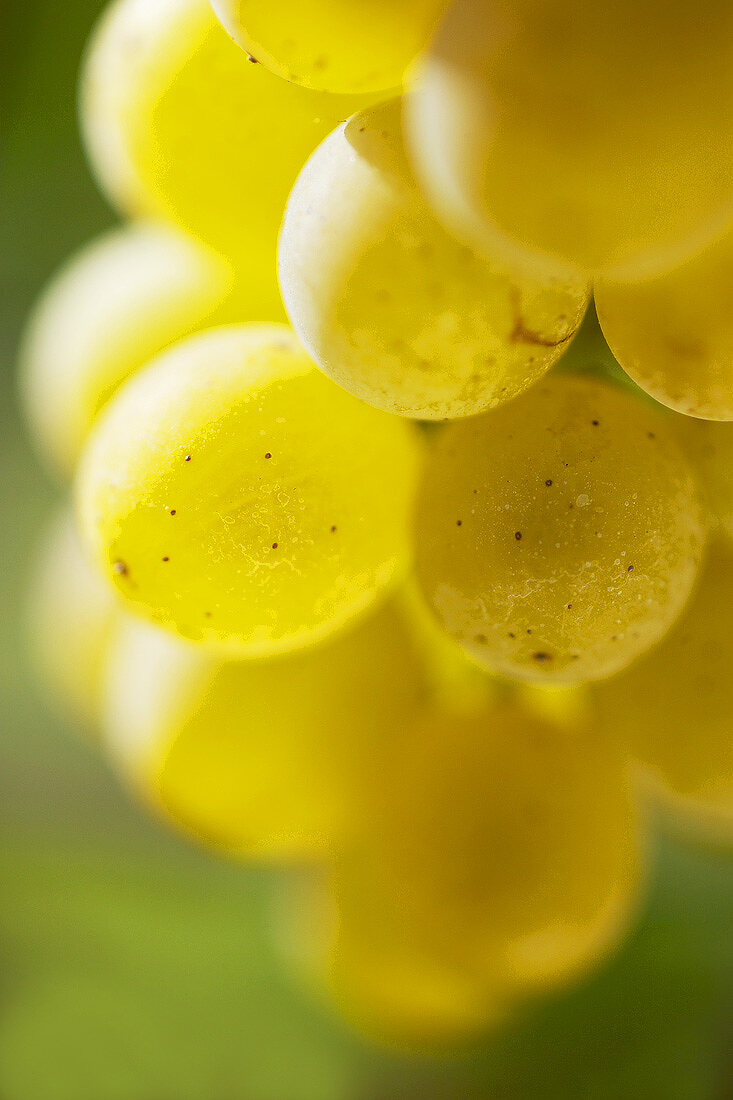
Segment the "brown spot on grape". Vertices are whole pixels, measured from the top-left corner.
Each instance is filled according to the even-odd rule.
[[[186,462],[190,462],[191,460],[191,455],[189,454],[185,456],[184,461]]]
[[[176,509],[171,509],[170,511],[170,515],[173,516],[177,515],[176,514]]]
[[[113,563],[112,568],[113,573],[122,576],[126,576],[128,573],[128,569],[126,564],[122,560],[118,560]]]
[[[272,545],[272,549],[276,549],[278,548],[278,544],[279,543],[275,542]]]
[[[164,556],[162,559],[163,562],[169,562],[169,560],[170,560],[168,556]]]
[[[551,487],[552,485],[552,481],[551,479],[547,479],[545,482],[545,484],[547,487]]]
[[[514,536],[516,541],[520,541],[522,537],[522,533],[520,531],[516,531]]]
[[[336,525],[332,525],[330,529],[331,533],[336,533],[337,529],[337,527]]]
[[[533,655],[533,659],[540,663],[544,663],[548,662],[552,660],[552,655],[544,652],[535,652]]]
[[[456,522],[456,524],[458,527],[462,526],[462,520],[458,519]]]
[[[266,460],[267,459],[270,459],[272,456],[271,452],[267,451],[264,456]]]

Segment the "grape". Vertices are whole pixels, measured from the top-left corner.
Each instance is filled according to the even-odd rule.
[[[322,645],[276,658],[220,662],[201,649],[141,623],[126,627],[111,655],[106,703],[105,740],[113,756],[138,789],[181,826],[201,838],[238,855],[288,859],[311,858],[341,843],[353,825],[363,773],[380,757],[428,688],[411,633],[393,599]]]
[[[671,0],[661,10],[657,0],[621,0],[611,5],[568,0],[456,0],[439,27],[415,79],[408,120],[411,146],[419,172],[439,211],[461,236],[492,253],[499,247],[541,268],[627,273],[662,270],[694,252],[733,219],[733,7],[728,0]]]
[[[42,453],[52,468],[67,476],[73,469],[94,418],[121,382],[166,346],[193,331],[218,321],[247,319],[280,320],[275,280],[269,289],[263,272],[256,278],[234,281],[234,273],[221,259],[182,236],[154,224],[140,224],[112,230],[83,249],[60,272],[43,295],[28,326],[21,356],[21,381],[28,418]]]
[[[397,87],[401,83],[406,68],[426,43],[448,0],[337,0],[281,0],[275,5],[257,0],[247,3],[243,0],[212,0],[213,7],[225,27],[240,45],[271,71],[288,80],[313,88],[331,92],[370,92]]]
[[[558,373],[506,406],[466,421],[454,422],[441,431],[428,458],[417,509],[417,574],[426,597],[445,628],[479,661],[502,674],[521,679],[571,682],[601,678],[625,666],[662,636],[679,613],[693,585],[706,533],[695,480],[666,421],[652,406],[602,379]]]
[[[722,541],[713,543],[697,591],[685,613],[663,641],[626,672],[594,688],[595,702],[604,725],[620,736],[656,780],[659,788],[691,821],[720,827],[733,837],[733,684],[730,673],[731,624],[733,620],[733,549]]]
[[[44,534],[32,578],[28,615],[29,639],[39,674],[56,701],[74,723],[88,732],[94,731],[100,717],[103,676],[107,651],[120,617],[120,606],[113,593],[87,561],[81,546],[72,514],[65,508],[56,513]]]
[[[642,389],[668,407],[686,415],[718,421],[733,421],[733,234],[728,234],[697,257],[672,271],[648,280],[628,282],[599,280],[595,288],[598,315],[605,336],[619,363]]]
[[[368,606],[403,566],[407,557],[409,514],[418,458],[418,435],[407,423],[370,409],[331,383],[314,366],[287,326],[243,325],[210,330],[179,343],[130,380],[110,402],[95,425],[79,466],[78,499],[84,530],[101,568],[139,613],[187,638],[223,644],[252,655],[300,646],[331,631]]]
[[[705,500],[711,514],[729,538],[733,539],[733,424],[707,421],[685,417],[675,417],[673,423],[676,433],[698,474],[704,493]]]
[[[251,64],[218,23],[207,0],[116,0],[101,19],[88,50],[81,83],[81,117],[87,152],[104,191],[125,214],[151,214],[171,220],[241,265],[251,263],[256,271],[271,271],[277,234],[286,199],[300,168],[316,145],[339,123],[365,104],[364,97],[339,97],[305,90],[274,77],[261,66]]]
[[[593,965],[620,938],[635,900],[639,872],[636,827],[624,757],[617,743],[585,725],[548,721],[508,701],[468,716],[426,710],[397,744],[391,765],[384,769],[362,832],[336,861],[332,887],[338,916],[332,954],[333,979],[349,1012],[372,1026],[415,1037],[433,1038],[443,1030],[492,1023],[502,1006],[518,996],[565,981]]]
[[[404,156],[399,99],[358,114],[323,142],[302,172],[289,201],[280,240],[280,277],[284,302],[296,331],[321,367],[341,385],[369,403],[395,413],[427,419],[464,416],[511,399],[541,377],[566,348],[582,318],[588,298],[584,283],[537,282],[516,276],[477,257],[447,234],[425,206]]]

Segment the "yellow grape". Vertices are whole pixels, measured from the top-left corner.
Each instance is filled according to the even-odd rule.
[[[280,0],[276,5],[262,0],[212,0],[213,7],[225,28],[246,51],[278,76],[314,89],[346,93],[370,92],[393,88],[401,84],[405,70],[426,44],[448,0],[336,0]]]
[[[722,528],[729,538],[733,539],[733,425],[728,423],[708,421],[687,417],[675,417],[673,426],[699,477],[706,503],[712,516]]]
[[[263,271],[250,280],[237,278],[225,261],[181,235],[154,224],[135,224],[108,232],[84,248],[62,268],[43,295],[27,327],[21,355],[21,382],[28,419],[41,451],[50,465],[65,476],[71,473],[94,418],[121,382],[166,346],[194,331],[227,320],[280,320],[280,311],[274,278],[268,295]]]
[[[414,181],[403,150],[400,99],[358,113],[320,146],[300,175],[288,203],[279,245],[279,273],[284,302],[294,327],[317,362],[338,383],[370,404],[403,415],[426,419],[466,416],[511,399],[543,375],[563,352],[583,317],[588,298],[586,283],[526,278],[478,257],[450,236],[429,211]]]
[[[595,287],[598,317],[606,339],[617,360],[636,383],[654,398],[675,411],[691,416],[716,421],[733,421],[733,234],[729,233],[695,258],[671,271],[650,279],[624,282],[599,279]]]
[[[125,214],[145,213],[169,219],[227,256],[269,274],[273,267],[276,238],[287,196],[300,168],[317,144],[341,121],[365,104],[364,97],[338,97],[307,90],[278,79],[261,66],[251,64],[219,24],[207,0],[113,0],[91,39],[81,79],[81,118],[88,154],[103,189]]]
[[[78,500],[85,534],[103,571],[140,614],[191,639],[221,643],[250,654],[263,654],[300,646],[334,629],[367,606],[404,565],[408,552],[409,513],[419,454],[418,434],[406,423],[373,410],[341,390],[318,371],[286,325],[240,325],[210,330],[181,342],[128,381],[108,405],[94,427],[79,467]]]
[[[58,512],[43,534],[40,551],[31,580],[28,620],[30,643],[39,673],[55,699],[74,721],[89,730],[97,726],[100,716],[105,661],[112,636],[120,618],[120,606],[113,593],[87,561],[81,546],[72,514],[66,509]]]
[[[461,236],[491,252],[501,245],[510,254],[542,267],[623,272],[662,270],[694,252],[733,219],[733,7],[728,0],[670,0],[661,11],[658,0],[617,0],[612,4],[564,0],[456,0],[441,23],[416,76],[409,117],[410,143],[419,172],[439,211]]]
[[[713,544],[702,572],[700,584],[686,611],[662,642],[625,673],[595,687],[595,701],[603,724],[625,740],[634,756],[648,769],[664,793],[692,820],[722,827],[728,837],[733,837],[733,682],[730,671],[730,661],[733,614],[733,549],[721,541]]]
[[[413,1039],[429,1040],[490,1024],[512,998],[567,981],[591,966],[615,944],[625,927],[636,896],[639,872],[636,825],[623,753],[612,739],[587,726],[549,721],[508,701],[467,716],[426,710],[396,745],[393,761],[383,771],[360,837],[336,859],[332,886],[337,916],[331,963],[336,987],[348,1011],[371,1028]]]
[[[581,681],[600,678],[624,667],[663,635],[681,610],[695,579],[705,534],[695,480],[665,418],[626,391],[600,379],[559,373],[546,379],[510,404],[477,417],[448,425],[438,435],[427,462],[418,502],[416,541],[417,574],[425,595],[445,628],[479,662],[510,677],[542,681]]]
[[[200,649],[140,623],[127,625],[112,652],[109,665],[105,734],[107,747],[137,788],[173,821],[202,839],[240,855],[295,859],[323,854],[344,841],[358,815],[358,797],[364,771],[380,759],[423,696],[427,685],[409,627],[393,600],[319,646],[275,658],[220,662]]]

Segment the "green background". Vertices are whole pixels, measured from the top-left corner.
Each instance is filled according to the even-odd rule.
[[[22,630],[23,591],[33,547],[55,494],[31,456],[15,400],[14,361],[17,338],[29,305],[54,268],[74,249],[113,221],[84,166],[75,123],[75,78],[85,37],[101,5],[98,0],[4,0],[0,21],[0,87],[3,139],[0,215],[0,358],[2,405],[0,432],[0,982],[0,1100],[397,1100],[474,1097],[501,1100],[727,1100],[733,1099],[733,869],[730,855],[657,833],[650,847],[652,880],[641,921],[625,946],[588,984],[528,1010],[509,1030],[477,1047],[445,1058],[374,1050],[352,1033],[315,996],[292,979],[267,930],[277,913],[278,875],[236,867],[185,844],[141,815],[119,790],[101,760],[47,709],[27,668]]]

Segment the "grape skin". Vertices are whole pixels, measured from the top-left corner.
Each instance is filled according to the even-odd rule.
[[[427,419],[466,416],[511,399],[541,377],[566,349],[584,314],[589,292],[584,281],[532,280],[480,259],[453,239],[437,222],[420,195],[406,160],[401,135],[401,100],[394,100],[356,115],[321,144],[300,175],[288,203],[279,244],[279,273],[284,303],[295,329],[322,369],[352,393],[379,408],[405,416]]]
[[[110,658],[105,711],[105,746],[137,791],[169,819],[203,841],[241,857],[274,860],[296,860],[322,857],[344,842],[360,812],[359,796],[364,773],[384,751],[427,692],[427,681],[410,628],[396,601],[392,599],[322,645],[277,658],[221,663],[202,650],[143,624],[128,623],[117,639]]]
[[[626,282],[598,281],[594,289],[599,320],[606,340],[621,366],[642,389],[664,405],[684,415],[718,421],[733,421],[733,234],[729,233],[692,260],[653,279]]]
[[[609,6],[574,0],[458,0],[449,9],[417,71],[408,103],[408,133],[417,171],[442,217],[467,241],[494,254],[499,247],[518,260],[544,268],[610,273],[623,277],[664,270],[691,255],[733,221],[733,9],[727,0],[702,0],[701,6],[673,0],[665,5],[662,20],[657,0],[620,0]]]
[[[245,654],[260,655],[303,645],[331,631],[368,606],[405,565],[408,554],[409,513],[419,457],[419,438],[409,425],[368,408],[331,383],[315,368],[287,326],[241,325],[211,330],[176,345],[128,382],[111,401],[96,424],[80,464],[77,493],[84,533],[103,572],[139,613],[188,638],[227,645]]]
[[[244,4],[241,0],[212,0],[213,7],[225,28],[246,51],[278,76],[317,90],[342,93],[375,92],[401,85],[406,68],[426,44],[448,0],[341,0],[336,5],[330,0],[280,0],[276,5],[258,0]]]
[[[310,91],[278,79],[261,66],[253,65],[222,29],[207,0],[115,0],[103,15],[91,39],[82,72],[80,98],[82,130],[90,162],[104,192],[125,215],[145,214],[171,221],[242,266],[271,274],[278,230],[287,196],[300,168],[317,144],[339,123],[367,103],[365,97],[333,96]]]
[[[470,715],[425,711],[400,741],[375,793],[373,809],[358,840],[336,860],[331,887],[338,917],[330,961],[336,990],[347,1012],[370,1029],[407,1039],[448,1038],[493,1024],[515,998],[565,982],[592,966],[613,947],[623,932],[635,905],[639,872],[637,827],[624,755],[612,738],[599,737],[596,729],[546,720],[506,701]]]
[[[103,682],[107,652],[121,616],[120,602],[86,559],[71,511],[65,507],[56,511],[44,532],[31,578],[27,617],[28,634],[33,657],[40,679],[47,687],[55,703],[85,735],[96,734],[102,704]]]
[[[695,479],[664,418],[625,391],[599,379],[557,373],[505,407],[443,428],[429,455],[417,504],[416,567],[423,592],[445,628],[479,663],[516,679],[574,682],[602,678],[624,667],[662,636],[680,612],[694,583],[706,532]]]
[[[274,279],[268,303],[264,278],[248,285],[240,278],[234,291],[234,272],[223,260],[182,236],[154,223],[141,223],[112,230],[87,245],[62,268],[45,291],[27,325],[20,357],[21,385],[27,418],[40,450],[50,468],[65,477],[71,474],[96,415],[122,382],[172,342],[216,322],[250,319],[252,309],[263,321],[281,319]]]
[[[675,432],[697,473],[711,517],[729,538],[733,540],[733,424],[701,420],[687,417],[683,418],[677,417],[672,421]]]
[[[733,838],[733,684],[730,673],[731,623],[733,619],[733,548],[720,539],[711,546],[697,589],[686,611],[663,640],[628,671],[594,688],[595,704],[604,727],[623,739],[656,782],[657,790],[689,823],[715,830],[722,837]]]

